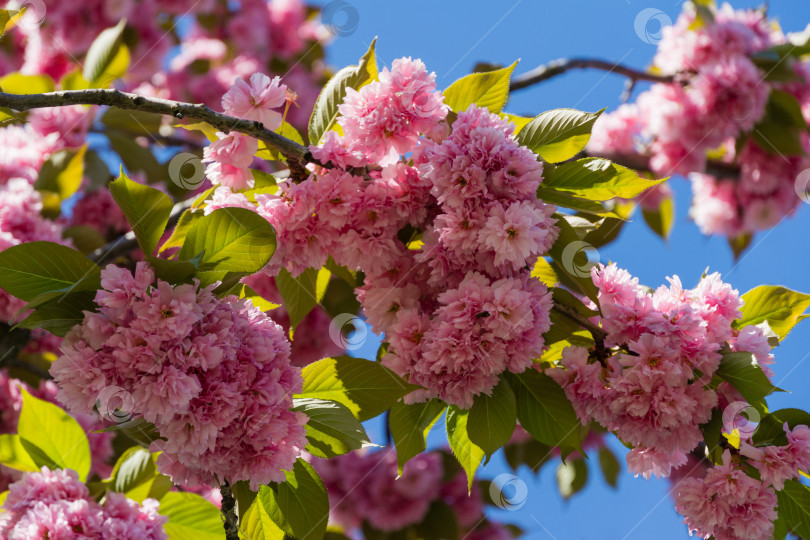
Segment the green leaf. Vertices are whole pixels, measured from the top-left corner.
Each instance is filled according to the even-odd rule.
[[[294,399],[293,410],[303,412],[309,417],[306,427],[307,436],[309,443],[306,448],[313,455],[324,458],[331,458],[367,446],[372,446],[370,442],[364,428],[347,407],[335,401],[307,398]]]
[[[397,451],[398,473],[402,474],[404,465],[413,457],[425,451],[428,433],[446,408],[446,404],[437,399],[433,399],[424,403],[406,404],[400,401],[393,404],[390,410],[389,425],[392,439]]]
[[[568,499],[583,489],[587,483],[588,477],[588,469],[584,459],[580,458],[560,463],[557,470],[556,475],[558,487],[561,494],[565,499]]]
[[[38,178],[35,184],[36,189],[42,191],[49,191],[57,194],[63,200],[74,194],[81,185],[84,173],[84,158],[87,148],[86,144],[77,150],[62,150],[51,155],[49,159],[45,162],[39,172]]]
[[[111,490],[124,493],[129,491],[140,485],[153,479],[157,472],[152,455],[147,449],[139,446],[132,447],[125,451],[118,460],[110,476],[111,480],[110,487]]]
[[[179,255],[179,259],[190,259],[203,252],[198,274],[202,283],[207,284],[222,280],[228,272],[235,272],[243,275],[252,274],[263,268],[275,251],[276,243],[275,231],[266,219],[251,211],[241,208],[221,208],[194,222],[187,234]]]
[[[256,157],[267,160],[276,160],[280,161],[284,159],[281,152],[273,147],[268,146],[264,141],[259,141],[258,150]],[[290,124],[286,121],[283,122],[279,128],[274,132],[301,145],[305,145],[303,139],[297,130]]]
[[[518,419],[522,427],[538,440],[550,446],[581,449],[580,432],[580,423],[562,388],[548,376],[531,368],[519,375],[506,374],[516,395]]]
[[[375,53],[376,37],[366,53],[360,60],[357,66],[347,66],[337,72],[325,85],[316,102],[308,126],[308,134],[310,143],[314,145],[319,144],[325,133],[329,131],[337,120],[339,113],[338,107],[344,100],[347,88],[359,89],[376,78],[377,71]]]
[[[188,233],[196,222],[204,216],[203,212],[193,212],[190,210],[186,210],[181,215],[177,223],[168,239],[162,243],[159,249],[159,253],[172,248],[181,248]]]
[[[809,127],[802,113],[801,106],[797,98],[791,93],[775,88],[770,92],[767,104],[767,113],[772,120],[781,124],[805,130]]]
[[[379,415],[392,406],[397,400],[418,387],[408,384],[392,371],[377,362],[346,356],[326,358],[309,365],[301,371],[304,380],[302,392],[294,397],[301,398],[312,398],[336,401],[346,406],[358,420],[364,421]]]
[[[507,380],[503,377],[498,385],[494,387],[491,395],[481,394],[475,397],[469,413],[467,429],[470,440],[485,452],[488,460],[494,452],[509,442],[516,425],[516,398]]]
[[[442,540],[459,538],[459,529],[457,521],[456,513],[448,504],[441,500],[437,500],[432,503],[423,519],[414,527],[421,540]]]
[[[606,447],[601,447],[598,454],[601,471],[606,481],[610,486],[615,488],[617,485],[618,478],[621,468],[619,461],[610,449]]]
[[[446,422],[447,435],[449,444],[454,455],[464,470],[466,474],[468,482],[468,491],[471,490],[474,479],[475,472],[481,463],[485,455],[485,451],[470,440],[468,432],[469,411],[462,410],[455,406],[450,406],[447,413]]]
[[[142,417],[138,417],[131,420],[110,426],[100,430],[100,432],[117,431],[121,431],[128,437],[134,441],[139,443],[145,447],[147,447],[154,441],[161,438],[156,428],[152,423],[148,422]]]
[[[787,480],[784,485],[784,489],[777,492],[779,517],[784,520],[787,526],[788,530],[803,538],[810,538],[810,489],[796,480]]]
[[[35,471],[39,471],[40,468],[27,451],[23,445],[20,436],[16,434],[2,434],[0,437],[0,464],[10,468],[26,472]]]
[[[13,17],[19,13],[19,10],[8,10],[2,9],[0,12],[0,36],[4,35],[6,31],[6,27]]]
[[[713,409],[711,419],[706,423],[699,426],[703,435],[706,446],[710,457],[714,454],[720,443],[723,429],[723,424],[722,411],[719,409]]]
[[[83,429],[76,420],[59,407],[43,400],[34,397],[21,387],[23,401],[18,426],[18,433],[22,445],[36,463],[40,466],[46,465],[52,468],[63,468],[72,469],[78,473],[79,480],[84,482],[89,472],[91,461],[89,444]]]
[[[557,239],[549,251],[552,261],[551,265],[561,284],[565,286],[574,292],[584,294],[598,304],[598,293],[590,275],[590,268],[594,265],[587,259],[587,254],[590,249],[589,245],[581,239],[577,232],[562,215],[556,214],[556,224],[560,232]]]
[[[499,113],[505,104],[508,96],[511,75],[518,62],[514,63],[506,68],[480,73],[473,73],[465,76],[452,83],[443,93],[444,97],[444,103],[457,113],[466,110],[471,104],[475,104],[479,107],[488,109],[493,113]]]
[[[144,257],[154,269],[156,278],[157,278],[172,284],[178,284],[188,281],[195,273],[197,269],[198,261],[194,260],[190,261],[180,261],[163,259],[151,256]]]
[[[200,496],[192,493],[168,492],[160,499],[159,514],[168,517],[168,523],[164,524],[164,529],[168,536],[169,540],[187,540],[192,538],[196,540],[221,540],[224,536],[223,522],[220,517],[220,512],[218,508]]]
[[[541,183],[537,190],[537,197],[546,202],[556,206],[571,209],[596,216],[609,216],[614,217],[616,214],[606,209],[600,202],[587,199],[570,194],[572,193],[544,187]]]
[[[108,108],[101,117],[101,121],[105,126],[125,132],[135,136],[150,136],[158,134],[162,125],[163,120],[163,116],[158,114],[134,110],[128,110],[113,108]]]
[[[55,90],[54,82],[48,75],[24,75],[16,72],[3,76],[0,80],[0,86],[3,92],[14,94],[35,94],[51,92]]]
[[[291,327],[295,328],[309,313],[318,304],[317,289],[318,270],[309,268],[296,277],[292,276],[286,269],[282,268],[276,278],[276,284],[286,309],[289,314]]]
[[[780,340],[785,338],[790,331],[797,323],[805,318],[804,313],[810,305],[810,295],[788,289],[780,286],[763,285],[753,289],[742,295],[742,299],[745,303],[741,309],[742,316],[737,326],[738,328],[751,325],[756,325],[767,321],[773,331],[779,336]]]
[[[799,129],[791,126],[788,126],[767,118],[754,126],[753,137],[758,146],[770,154],[777,156],[787,156],[796,157],[804,155],[804,148],[801,139],[801,134]]]
[[[667,197],[661,203],[657,209],[653,210],[642,208],[642,214],[645,221],[653,232],[654,232],[664,240],[668,240],[674,224],[675,216],[675,205],[673,197]]]
[[[151,149],[141,146],[132,135],[115,129],[105,129],[104,134],[108,139],[111,147],[120,157],[125,167],[129,171],[141,171],[145,173],[148,183],[165,182],[169,176],[167,165],[161,165],[157,160]]]
[[[576,196],[595,201],[604,201],[616,198],[630,199],[640,194],[647,189],[665,181],[667,179],[649,180],[639,177],[636,172],[602,158],[589,157],[575,161],[561,164],[555,167],[545,179],[542,188],[568,192]]]
[[[757,363],[752,354],[748,352],[733,352],[724,354],[716,374],[735,388],[751,404],[757,403],[776,389]]]
[[[141,248],[146,255],[152,255],[165,230],[172,207],[171,199],[165,194],[158,190],[131,180],[124,174],[122,170],[118,178],[109,185],[110,193],[122,211],[131,227]]]
[[[103,79],[109,80],[109,76],[108,71],[112,71],[111,69],[121,46],[123,33],[126,26],[126,19],[121,19],[116,26],[104,30],[98,35],[89,48],[85,58],[83,70],[83,77],[92,84],[95,85]]]
[[[240,530],[251,540],[284,540],[285,533],[273,520],[266,509],[261,497],[262,490],[269,490],[270,488],[262,486],[258,494],[249,507],[240,518]]]
[[[38,304],[35,311],[16,325],[26,329],[42,328],[55,335],[63,337],[76,325],[81,323],[84,318],[84,311],[92,311],[96,309],[96,305],[94,301],[96,291],[75,291],[64,293],[52,293],[45,296],[49,299]]]
[[[788,424],[789,429],[793,429],[799,425],[804,425],[810,427],[810,413],[800,409],[791,408],[787,408],[771,412],[761,419],[753,436],[754,443],[758,446],[769,445],[780,446],[784,446],[788,443],[784,428],[784,423]]]
[[[26,301],[30,301],[39,296],[47,293],[83,290],[97,290],[100,286],[100,268],[84,255],[74,249],[51,242],[38,241],[19,244],[0,252],[0,287],[10,294]]]
[[[254,503],[262,505],[267,514],[280,529],[300,540],[320,540],[325,535],[329,511],[329,503],[326,489],[314,468],[304,460],[298,458],[293,470],[285,472],[287,477],[284,483],[268,486],[262,486]]]
[[[594,123],[604,110],[593,113],[588,113],[572,109],[556,109],[542,113],[536,117],[518,133],[517,140],[519,144],[526,146],[547,161],[553,163],[558,163],[573,158],[584,149],[589,139]]]

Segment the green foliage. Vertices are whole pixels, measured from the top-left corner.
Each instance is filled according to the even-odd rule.
[[[295,328],[318,303],[317,286],[318,270],[309,268],[294,278],[286,269],[282,268],[276,278],[276,283],[286,310],[289,314],[291,327]]]
[[[556,473],[556,477],[559,491],[564,498],[568,499],[583,489],[587,483],[588,477],[588,468],[583,458],[578,458],[560,463]]]
[[[36,305],[36,310],[16,325],[27,329],[42,328],[55,335],[64,337],[71,328],[77,324],[81,323],[84,317],[83,310],[93,311],[97,307],[94,301],[95,291],[82,291],[62,292],[39,296],[36,302],[29,303],[26,307]]]
[[[590,138],[592,128],[594,123],[604,110],[593,113],[588,113],[572,109],[556,109],[542,113],[536,117],[518,132],[517,139],[520,144],[526,146],[538,154],[546,161],[553,163],[558,163],[572,158],[582,151]]]
[[[491,395],[481,394],[475,397],[473,405],[469,412],[467,429],[470,440],[477,446],[484,450],[488,461],[491,455],[507,443],[515,430],[517,414],[516,409],[516,398],[507,380],[503,378],[493,389]]]
[[[94,87],[105,87],[113,80],[121,76],[129,63],[128,52],[126,54],[126,63],[120,57],[122,49],[127,50],[122,41],[123,34],[126,26],[126,20],[122,18],[116,26],[106,29],[99,34],[89,48],[84,61],[83,76]],[[124,63],[123,71],[120,67]]]
[[[559,446],[569,450],[574,449],[581,450],[580,423],[573,408],[561,387],[547,375],[530,368],[520,375],[506,374],[516,396],[517,416],[522,427],[536,439],[550,446]]]
[[[779,517],[781,521],[783,519],[788,530],[802,538],[810,538],[810,488],[795,480],[789,480],[785,482],[783,491],[777,491]]]
[[[776,389],[772,384],[761,368],[756,362],[752,354],[747,352],[732,352],[724,354],[716,374],[718,376],[733,386],[749,403],[754,404],[760,401]]]
[[[763,322],[767,322],[773,331],[778,335],[780,340],[784,338],[797,323],[806,318],[805,312],[810,305],[810,295],[791,290],[781,286],[763,285],[753,289],[742,295],[742,299],[745,303],[741,309],[742,317],[735,327],[739,328],[750,325],[757,325]]]
[[[172,207],[172,203],[168,196],[161,191],[133,181],[128,178],[122,170],[118,178],[109,185],[110,193],[122,211],[132,229],[141,248],[146,255],[151,255],[154,251],[166,228]]]
[[[335,401],[307,398],[294,399],[294,406],[293,410],[303,412],[309,417],[306,427],[307,436],[309,443],[306,448],[313,455],[324,458],[331,458],[367,446],[371,446],[369,439],[361,423],[354,417],[349,409],[344,405]]]
[[[428,433],[448,406],[436,398],[424,403],[406,404],[400,401],[393,404],[390,410],[389,426],[393,442],[396,448],[397,455],[398,471],[401,475],[404,466],[411,458],[425,451]]]
[[[318,144],[326,133],[331,129],[339,115],[338,107],[344,100],[347,88],[358,90],[365,85],[377,79],[375,48],[376,39],[371,42],[369,49],[356,66],[348,66],[340,70],[326,83],[316,102],[309,122],[308,133],[310,144]]]
[[[301,372],[304,380],[302,392],[295,398],[310,398],[335,401],[347,407],[358,420],[364,421],[379,415],[392,406],[397,400],[418,387],[408,384],[392,371],[376,362],[345,356],[326,358],[305,367]]]
[[[25,389],[21,388],[23,402],[18,425],[18,433],[21,445],[38,466],[47,466],[52,469],[59,468],[68,468],[76,471],[81,481],[85,481],[89,472],[91,461],[89,444],[84,431],[77,421],[57,406],[32,396]]]
[[[34,94],[45,93],[54,91],[55,87],[53,79],[46,75],[26,75],[16,72],[0,77],[0,86],[3,92],[14,94]]]
[[[481,463],[485,455],[485,451],[470,440],[468,429],[470,411],[462,410],[455,406],[450,406],[447,413],[446,420],[446,427],[448,440],[453,454],[461,465],[465,472],[468,480],[468,490],[471,490],[474,479],[475,472]]]
[[[465,76],[452,83],[444,92],[444,103],[457,113],[466,110],[471,104],[475,104],[479,107],[486,108],[493,113],[499,113],[505,104],[508,96],[510,79],[517,62],[505,68],[481,73],[473,73]]]
[[[168,523],[164,524],[164,529],[168,536],[169,540],[221,540],[224,536],[222,522],[218,508],[198,495],[191,493],[168,492],[160,500],[159,513],[168,517]]]
[[[613,452],[608,447],[600,447],[598,454],[601,471],[607,483],[612,487],[617,487],[618,477],[621,470],[621,465]]]
[[[653,232],[654,232],[664,240],[668,240],[674,224],[675,218],[675,203],[673,197],[664,198],[656,210],[642,208],[642,214],[645,221]]]
[[[800,409],[791,408],[787,408],[771,412],[760,419],[757,429],[753,435],[753,440],[755,444],[759,446],[768,445],[783,446],[788,443],[786,435],[784,431],[784,425],[786,422],[791,430],[800,425],[810,426],[810,413]]]
[[[541,189],[551,189],[565,192],[592,201],[605,201],[616,198],[630,199],[640,194],[647,189],[665,181],[667,179],[651,180],[642,178],[634,171],[601,158],[590,157],[558,165],[546,173]]]
[[[117,461],[111,474],[108,489],[123,493],[129,498],[141,502],[146,498],[161,499],[173,485],[169,478],[157,472],[155,461],[157,454],[151,454],[146,448],[135,446],[125,451]]]
[[[22,440],[18,434],[2,434],[0,437],[0,464],[10,468],[26,472],[35,471],[39,471],[40,468],[22,444]]]
[[[62,200],[66,199],[75,193],[80,187],[84,174],[84,160],[87,144],[76,150],[62,150],[51,155],[41,168],[35,186],[36,190],[54,193]]]

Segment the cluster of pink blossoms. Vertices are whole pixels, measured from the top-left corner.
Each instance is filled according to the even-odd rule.
[[[162,528],[168,519],[158,513],[158,501],[146,498],[141,505],[120,493],[107,492],[104,503],[100,505],[91,497],[87,487],[79,481],[76,473],[71,470],[50,470],[44,466],[40,472],[28,473],[20,480],[11,485],[1,508],[5,511],[0,514],[0,537],[9,540],[25,540],[45,538],[54,540],[78,538],[93,540],[100,540],[114,538],[120,540],[163,540],[169,537]]]
[[[408,461],[399,477],[395,452],[385,450],[373,452],[356,451],[327,460],[314,457],[313,462],[326,487],[330,502],[330,521],[349,531],[360,528],[365,522],[378,531],[393,532],[422,523],[434,501],[442,501],[452,509],[459,528],[466,532],[464,538],[478,540],[508,540],[512,538],[507,529],[495,522],[487,522],[483,510],[484,502],[479,484],[473,484],[472,491],[468,494],[466,474],[462,471],[447,480],[440,452],[423,453]]]
[[[707,387],[722,358],[721,352],[728,343],[732,350],[758,352],[757,359],[763,363],[772,362],[766,336],[757,326],[734,331],[731,325],[740,315],[741,301],[737,293],[716,274],[706,276],[693,290],[685,290],[677,277],[671,278],[669,287],[661,286],[651,295],[626,271],[612,265],[594,268],[591,275],[598,288],[602,327],[607,333],[605,346],[622,347],[625,351],[600,361],[582,347],[569,347],[564,351],[560,369],[552,369],[548,372],[564,389],[584,425],[594,419],[634,448],[627,456],[629,468],[634,474],[668,476],[672,469],[686,464],[687,456],[703,439],[699,425],[709,421],[718,401],[718,393]]]
[[[234,206],[254,208],[275,227],[279,249],[265,272],[274,276],[283,266],[294,275],[324,265],[329,254],[340,264],[365,272],[365,283],[357,295],[375,332],[385,333],[391,346],[382,363],[428,391],[419,397],[435,396],[467,408],[477,394],[490,392],[503,371],[522,372],[543,349],[542,334],[549,328],[551,300],[544,285],[530,278],[529,266],[550,247],[558,234],[552,214],[556,208],[536,199],[536,191],[542,180],[542,165],[530,150],[518,144],[513,135],[514,126],[485,110],[474,106],[459,114],[450,133],[441,94],[436,91],[434,78],[419,60],[401,59],[381,73],[380,80],[349,94],[341,109],[344,135],[328,134],[322,147],[311,147],[314,157],[341,167],[385,163],[381,170],[372,168],[365,179],[339,169],[319,170],[303,183],[280,183],[278,195],[257,194],[255,206],[243,195],[217,190],[211,202],[213,207]],[[397,236],[407,226],[422,233],[423,246],[415,249]],[[401,162],[402,154],[412,152],[416,167]]]
[[[60,388],[58,398],[71,411],[92,412],[102,391],[110,387],[119,387],[133,396],[132,414],[153,423],[164,440],[153,441],[151,451],[161,451],[157,466],[177,484],[216,485],[222,480],[249,480],[254,489],[260,484],[285,480],[284,470],[291,467],[306,443],[304,426],[306,415],[290,411],[293,393],[301,390],[300,370],[289,365],[290,344],[281,328],[250,302],[232,297],[220,300],[211,293],[213,286],[201,289],[197,283],[173,286],[158,279],[156,285],[154,271],[145,263],[138,263],[136,273],[111,265],[102,271],[102,288],[95,297],[100,312],[86,312],[83,323],[75,327],[65,338],[60,357],[50,369]]]
[[[804,64],[795,63],[797,82],[788,83],[765,81],[766,74],[753,63],[751,55],[786,41],[785,36],[774,28],[760,10],[735,11],[727,4],[713,11],[714,20],[695,28],[695,13],[687,8],[673,26],[665,27],[654,64],[661,74],[676,76],[676,82],[655,84],[639,96],[635,104],[624,105],[597,120],[587,149],[593,154],[620,157],[641,153],[650,157],[649,167],[658,175],[691,174],[694,195],[691,215],[704,234],[719,234],[731,237],[772,227],[794,210],[798,202],[793,183],[798,172],[810,165],[804,157],[775,155],[773,149],[748,138],[757,122],[765,115],[767,101],[772,90],[784,91],[797,99],[806,119],[810,120],[810,72]],[[728,173],[705,174],[708,154],[722,156],[716,169],[728,169]],[[802,133],[801,140],[805,150],[810,150],[810,138]]]

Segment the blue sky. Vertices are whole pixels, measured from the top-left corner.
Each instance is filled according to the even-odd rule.
[[[506,64],[521,58],[516,74],[561,57],[588,56],[616,61],[642,68],[650,62],[656,47],[639,38],[634,29],[635,18],[643,9],[655,8],[674,21],[683,2],[648,0],[508,0],[504,2],[436,1],[387,2],[376,0],[352,0],[348,9],[356,9],[356,31],[337,38],[328,49],[328,61],[337,68],[356,62],[376,35],[378,61],[389,66],[392,59],[403,56],[420,57],[437,75],[438,85],[443,88],[470,71],[478,60]],[[737,263],[723,238],[704,238],[687,216],[690,194],[688,183],[682,178],[672,179],[677,197],[677,222],[668,244],[651,233],[640,219],[625,227],[618,241],[600,250],[601,262],[614,261],[651,286],[659,286],[668,275],[678,274],[686,286],[693,286],[707,266],[743,292],[765,282],[810,292],[808,237],[810,211],[805,204],[773,230],[758,234],[748,250]],[[624,472],[615,491],[608,487],[593,464],[587,489],[566,503],[557,492],[553,465],[547,465],[537,479],[522,473],[529,489],[526,504],[516,512],[499,511],[495,517],[521,525],[528,539],[682,539],[688,535],[667,494],[668,482],[635,478]],[[578,71],[516,93],[507,104],[506,111],[531,116],[552,108],[571,107],[592,111],[618,106],[625,79],[598,71]],[[810,320],[799,326],[776,351],[775,384],[792,392],[776,395],[770,399],[771,408],[810,407]],[[771,0],[770,11],[788,32],[802,30],[810,21],[810,3],[805,0]],[[481,472],[489,479],[507,470],[499,454]],[[443,427],[439,427],[431,442],[438,444],[443,440]],[[734,7],[754,7],[761,2],[736,1]],[[619,456],[624,454],[624,448],[613,440],[610,445]],[[656,33],[654,22],[647,31]]]

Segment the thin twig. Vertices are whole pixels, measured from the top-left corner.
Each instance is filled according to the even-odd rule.
[[[634,81],[647,81],[661,83],[671,83],[676,81],[676,77],[669,75],[659,75],[635,69],[618,63],[592,58],[571,58],[569,59],[558,59],[536,68],[513,79],[510,86],[510,90],[517,90],[526,88],[575,69],[596,69],[610,72],[627,77]]]
[[[568,306],[557,303],[553,303],[552,310],[572,320],[591,333],[594,340],[597,344],[601,343],[604,347],[604,341],[607,337],[607,333],[605,330],[593,323],[574,309]]]
[[[221,510],[226,537],[226,540],[239,540],[238,525],[238,519],[236,513],[236,502],[232,494],[229,482],[225,481],[220,488],[222,497]]]

